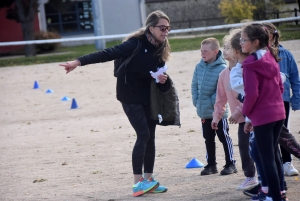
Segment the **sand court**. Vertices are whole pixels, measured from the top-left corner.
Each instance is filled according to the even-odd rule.
[[[199,176],[202,168],[186,169],[185,166],[192,158],[196,158],[205,165],[205,144],[203,139],[200,119],[197,115],[191,99],[191,81],[195,66],[200,60],[200,50],[172,53],[172,58],[167,64],[168,72],[175,84],[179,95],[182,128],[175,126],[157,126],[156,139],[156,160],[154,174],[161,184],[168,187],[168,191],[163,194],[146,194],[139,198],[133,198],[131,190],[133,179],[131,164],[131,155],[136,136],[120,104],[116,99],[115,89],[116,79],[113,75],[113,62],[79,67],[72,72],[66,75],[64,69],[56,63],[0,68],[0,200],[111,200],[178,200],[245,201],[251,199],[235,189],[244,179],[237,143],[237,125],[230,125],[229,133],[233,140],[238,173],[227,176],[221,176],[217,174],[210,176]],[[294,201],[299,200],[300,192],[300,182],[298,177],[286,177],[288,188],[288,198]],[[290,130],[300,142],[300,111],[291,111],[290,118]],[[283,46],[291,51],[300,68],[300,40],[282,42]],[[220,142],[216,139],[218,168],[219,172],[225,164],[224,153]],[[71,101],[60,101],[65,96],[75,99],[79,109],[70,109]],[[300,161],[294,158],[293,164],[300,172]],[[34,81],[38,81],[39,89],[33,89]],[[45,93],[50,88],[54,93]]]

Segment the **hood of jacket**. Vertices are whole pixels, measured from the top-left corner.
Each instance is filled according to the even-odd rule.
[[[205,66],[207,66],[209,68],[215,68],[213,67],[223,65],[225,64],[226,66],[226,62],[223,56],[223,55],[222,51],[219,50],[217,55],[217,59],[213,62],[211,63],[207,63],[202,60],[204,59],[201,59],[200,64],[200,65]]]
[[[243,63],[243,67],[248,68],[254,71],[258,74],[262,75],[264,77],[269,79],[273,78],[278,75],[278,71],[279,67],[275,59],[271,53],[270,51],[267,51],[261,58],[257,60],[257,57],[253,54],[247,57],[247,58]]]

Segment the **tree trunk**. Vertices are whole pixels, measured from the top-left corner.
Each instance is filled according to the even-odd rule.
[[[23,35],[23,37],[25,41],[34,40],[34,23],[32,22],[21,22],[22,31]],[[30,44],[32,45],[25,45],[25,56],[28,57],[36,56],[36,49],[34,44]]]
[[[35,16],[37,12],[38,0],[29,0],[25,3],[29,4],[25,5],[23,1],[21,0],[15,0],[17,11],[22,29],[23,37],[25,41],[32,40],[34,40],[34,22]],[[35,45],[25,45],[25,56],[28,57],[35,56],[36,52]]]

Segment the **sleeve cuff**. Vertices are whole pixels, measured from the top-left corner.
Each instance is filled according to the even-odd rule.
[[[247,117],[245,119],[246,122],[250,122],[251,124],[251,120]]]

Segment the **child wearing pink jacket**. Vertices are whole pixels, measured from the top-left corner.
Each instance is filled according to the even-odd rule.
[[[239,190],[246,190],[252,188],[258,184],[258,182],[255,176],[256,171],[254,163],[249,154],[249,136],[244,131],[245,120],[242,111],[242,103],[237,99],[238,93],[231,88],[230,83],[230,72],[233,67],[237,65],[237,60],[234,56],[234,53],[230,43],[231,36],[236,32],[241,30],[236,29],[231,31],[229,35],[225,36],[223,40],[224,44],[224,50],[223,54],[225,59],[229,62],[229,66],[220,73],[218,82],[217,86],[216,101],[214,108],[212,124],[212,129],[217,129],[218,122],[220,121],[226,109],[225,105],[228,102],[230,108],[231,114],[229,118],[229,123],[239,124],[238,131],[238,142],[243,171],[246,178],[237,188]]]

